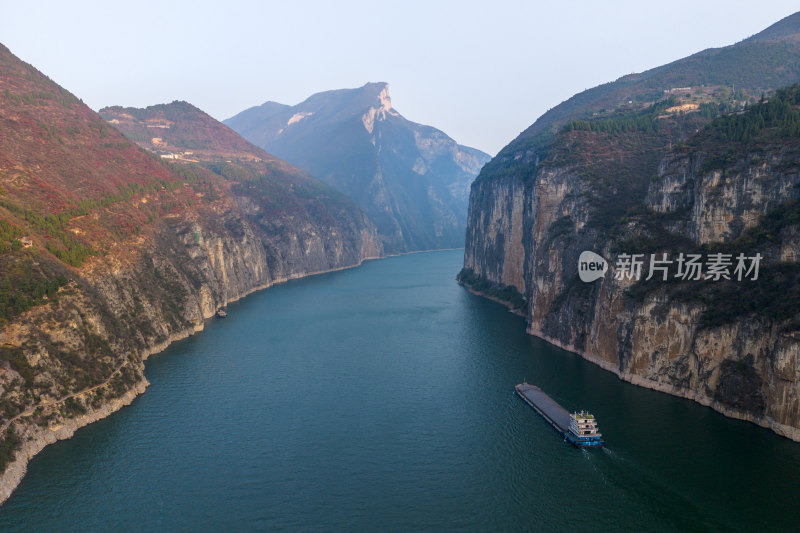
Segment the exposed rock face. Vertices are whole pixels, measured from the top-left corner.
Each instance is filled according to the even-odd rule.
[[[386,250],[390,253],[448,247],[462,247],[470,183],[490,156],[478,150],[459,145],[440,130],[408,121],[393,108],[387,83],[370,83],[360,88],[317,93],[296,106],[284,106],[270,102],[244,111],[224,122],[253,143],[309,172],[354,199],[377,225]]]
[[[701,168],[703,158],[695,154],[679,154],[665,159],[659,169],[660,180],[658,186],[651,187],[647,199],[648,206],[658,213],[681,213],[686,215],[668,225],[671,231],[681,234],[700,244],[736,239],[745,230],[756,226],[761,216],[796,194],[797,170],[794,166],[795,154],[782,149],[772,153],[766,159],[761,155],[744,155],[736,164],[725,171],[717,169],[704,174]]]
[[[469,222],[467,229],[464,267],[471,269],[479,276],[496,283],[512,287],[522,294],[526,292],[524,269],[525,253],[523,243],[525,231],[522,225],[524,206],[526,199],[524,183],[511,177],[507,177],[500,183],[479,182],[475,184],[470,201]]]
[[[730,416],[749,420],[800,442],[800,331],[785,327],[782,322],[747,313],[724,324],[708,327],[701,318],[703,311],[714,304],[676,298],[665,286],[656,286],[637,299],[626,292],[634,281],[615,279],[613,265],[610,273],[595,283],[584,283],[577,279],[577,258],[583,250],[593,250],[612,260],[616,245],[604,229],[591,225],[598,208],[585,200],[591,187],[583,173],[551,158],[537,165],[534,178],[527,181],[517,175],[477,181],[472,188],[464,266],[479,277],[500,287],[511,286],[527,298],[528,332],[577,353],[633,383],[695,400]],[[800,195],[800,158],[796,149],[776,148],[752,157],[746,155],[730,167],[701,172],[706,153],[668,153],[659,164],[657,179],[652,180],[643,202],[664,215],[663,227],[693,245],[733,243],[748,228],[757,227],[762,215]],[[770,261],[797,266],[798,230],[796,221],[787,225],[759,250]],[[632,222],[623,231],[637,236],[642,229]],[[624,249],[631,254],[642,250]]]

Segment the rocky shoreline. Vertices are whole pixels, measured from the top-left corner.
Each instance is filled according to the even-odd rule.
[[[16,452],[14,460],[10,462],[0,477],[0,506],[9,498],[25,476],[28,463],[49,444],[71,438],[78,429],[109,416],[124,407],[131,404],[137,396],[144,393],[149,383],[143,377],[119,397],[110,400],[97,408],[90,408],[82,415],[64,420],[62,424],[45,427],[27,426],[21,433],[24,441]],[[356,264],[302,274],[294,274],[278,278],[268,283],[251,288],[230,299],[225,303],[232,303],[254,293],[291,280],[359,267],[364,261],[379,259],[381,257],[366,257]],[[186,329],[171,335],[164,341],[155,344],[141,353],[142,362],[152,355],[162,352],[174,342],[182,340],[203,330],[205,326],[204,320],[214,317],[214,311],[205,313],[203,320]],[[86,396],[90,391],[77,393],[74,397]]]
[[[485,293],[474,289],[468,285],[462,282],[458,283],[463,287],[469,292],[477,296],[493,301],[502,305],[506,306],[511,313],[526,319],[525,311],[523,309],[515,308],[508,302],[499,298],[494,297],[489,295]]]
[[[148,384],[146,380],[142,380],[120,397],[116,398],[96,409],[92,409],[80,417],[68,419],[64,424],[42,428],[38,427],[24,433],[26,438],[16,453],[15,459],[9,464],[0,478],[0,504],[7,500],[22,480],[27,471],[27,466],[30,460],[47,446],[61,440],[71,438],[78,429],[104,418],[117,411],[123,407],[132,403],[137,396],[145,391]]]
[[[526,329],[527,333],[543,340],[552,345],[564,350],[575,354],[607,371],[612,372],[620,379],[629,383],[656,391],[691,400],[710,408],[724,416],[753,423],[796,442],[800,442],[800,429],[792,426],[782,424],[768,417],[758,417],[750,413],[734,409],[697,392],[697,391],[677,387],[645,378],[631,372],[620,372],[619,368],[601,357],[571,345],[566,344],[553,337],[547,335],[541,331],[532,329],[529,323]],[[476,290],[463,283],[461,284],[471,293],[506,306],[513,313],[526,318],[526,313],[518,309],[513,309],[509,303]]]

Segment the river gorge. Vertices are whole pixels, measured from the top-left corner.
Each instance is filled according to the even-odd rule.
[[[407,255],[363,263],[360,267],[287,282],[230,304],[228,320],[207,319],[204,330],[150,357],[146,364],[147,392],[116,413],[47,448],[29,463],[27,476],[0,510],[0,530],[135,530],[396,530],[457,531],[588,530],[600,523],[607,531],[649,530],[745,531],[791,529],[800,517],[794,498],[800,480],[800,446],[763,428],[725,417],[692,401],[631,385],[584,359],[526,334],[524,320],[499,304],[469,293],[453,279],[461,266],[463,250]],[[579,451],[568,444],[512,391],[523,379],[540,386],[568,409],[592,410],[609,444],[604,450]]]

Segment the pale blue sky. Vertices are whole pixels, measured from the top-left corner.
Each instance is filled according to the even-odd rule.
[[[757,32],[800,8],[796,0],[760,2],[672,0],[668,2],[618,1],[407,1],[403,2],[357,1],[226,1],[51,2],[0,0],[0,42],[96,109],[115,104],[138,107],[185,99],[221,120],[268,99],[294,105],[316,91],[360,86],[369,81],[388,81],[394,107],[408,119],[438,127],[460,142],[494,154],[544,112],[580,90],[674,60],[705,48],[731,44]]]

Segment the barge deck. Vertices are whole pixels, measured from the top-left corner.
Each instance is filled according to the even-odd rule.
[[[515,392],[535,410],[572,444],[579,447],[601,447],[604,443],[600,434],[593,431],[591,437],[587,433],[584,437],[583,431],[577,431],[581,436],[572,434],[577,430],[570,431],[571,423],[575,426],[573,420],[577,415],[582,421],[586,416],[591,417],[591,425],[596,426],[593,417],[582,412],[578,415],[571,414],[537,386],[526,383],[515,385]]]

